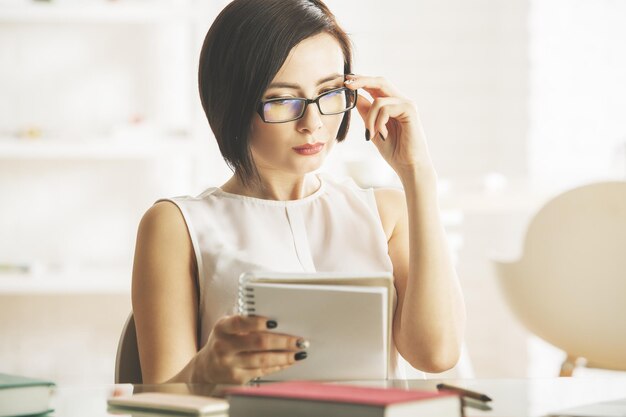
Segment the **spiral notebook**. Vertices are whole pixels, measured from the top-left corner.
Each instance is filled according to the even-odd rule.
[[[266,316],[277,321],[278,326],[273,332],[291,334],[307,339],[310,343],[305,360],[299,361],[289,368],[264,377],[267,381],[288,380],[349,380],[384,379],[388,377],[391,334],[391,320],[394,290],[392,276],[386,273],[369,275],[361,274],[351,274],[311,273],[303,274],[266,273],[246,273],[240,278],[239,295],[239,310],[241,314]]]

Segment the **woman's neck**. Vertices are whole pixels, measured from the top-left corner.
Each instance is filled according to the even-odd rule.
[[[225,184],[220,187],[225,192],[262,199],[284,201],[302,199],[316,192],[319,188],[321,184],[320,179],[314,174],[297,175],[292,176],[281,173],[278,175],[264,174],[260,174],[261,180],[259,184],[252,183],[248,185],[244,185],[237,175],[233,175]]]

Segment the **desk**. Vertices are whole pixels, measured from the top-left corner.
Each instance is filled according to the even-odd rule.
[[[597,378],[590,379],[574,378],[523,379],[425,380],[356,382],[362,385],[371,386],[392,386],[397,388],[434,390],[437,383],[444,382],[484,393],[493,398],[491,411],[482,411],[466,407],[466,415],[470,417],[488,416],[499,417],[542,416],[551,411],[592,402],[626,397],[626,377],[601,379]],[[221,391],[223,387],[215,388],[201,385],[166,384],[162,385],[118,385],[77,387],[79,386],[59,386],[53,398],[53,406],[56,411],[50,416],[61,417],[89,417],[120,416],[107,412],[106,400],[115,390],[126,392],[147,392],[151,391],[185,393],[204,395]]]

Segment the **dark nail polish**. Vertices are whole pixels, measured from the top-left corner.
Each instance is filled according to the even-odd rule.
[[[266,325],[268,329],[272,329],[277,327],[277,322],[274,320],[268,320],[266,323]]]
[[[382,133],[379,132],[379,135],[384,142],[386,140],[384,136],[383,137]]]
[[[366,141],[369,141],[370,139],[370,133],[368,129],[365,130],[365,135]]]
[[[299,349],[307,349],[310,345],[309,341],[304,339],[299,339],[296,343],[296,347]]]
[[[307,356],[307,352],[305,351],[300,352],[296,353],[294,357],[296,361],[299,361],[305,359]]]

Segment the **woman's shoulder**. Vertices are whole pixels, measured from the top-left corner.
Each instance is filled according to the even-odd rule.
[[[388,187],[380,187],[374,189],[374,194],[376,198],[377,202],[379,202],[386,205],[397,206],[405,202],[405,194],[403,190],[398,188]]]
[[[199,219],[207,219],[207,210],[212,211],[210,210],[212,197],[217,189],[216,187],[212,187],[194,196],[190,195],[183,195],[161,198],[155,201],[153,205],[145,212],[140,223],[139,231],[162,236],[177,236],[178,238],[187,240],[190,227],[196,224]],[[213,214],[218,215],[217,211]]]
[[[379,215],[386,235],[388,240],[390,239],[396,226],[401,219],[406,210],[406,203],[404,191],[398,188],[386,187],[381,187],[374,190],[375,197]]]
[[[182,202],[188,202],[199,201],[204,200],[210,197],[219,195],[218,190],[219,192],[219,187],[209,187],[203,191],[198,194],[194,195],[181,195],[168,197],[164,197],[157,200],[155,204],[161,202],[171,202],[175,204]]]
[[[139,233],[144,234],[155,235],[159,234],[173,236],[181,234],[180,232],[186,229],[184,218],[178,206],[173,201],[167,200],[159,200],[144,213],[139,225]]]
[[[194,195],[182,195],[159,198],[148,211],[152,210],[162,215],[176,217],[176,215],[184,217],[188,217],[190,213],[192,213],[198,210],[205,212],[210,203],[216,200],[219,195],[217,187],[210,187],[198,194]]]
[[[168,281],[171,274],[161,273],[165,271],[171,271],[173,267],[186,272],[193,263],[193,254],[191,242],[187,229],[185,220],[176,205],[167,201],[159,201],[149,208],[144,214],[139,224],[136,242],[133,281],[139,283],[149,280],[151,283],[158,279],[161,283]]]

